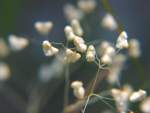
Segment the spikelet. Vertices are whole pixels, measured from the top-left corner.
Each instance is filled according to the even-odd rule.
[[[42,46],[45,56],[52,56],[58,53],[59,51],[60,50],[52,46],[50,42],[46,40],[44,42],[43,40]]]
[[[130,57],[136,58],[140,57],[141,54],[140,45],[139,41],[135,39],[131,39],[130,41],[129,39],[129,46],[128,53]]]
[[[71,4],[68,4],[64,6],[64,10],[65,16],[66,17],[68,21],[70,21],[74,19],[81,20],[84,16],[83,12],[80,12],[82,11],[76,8],[76,7]]]
[[[113,89],[111,90],[112,94],[113,97],[116,103],[116,105],[119,111],[119,113],[126,113],[128,109],[128,99],[132,91],[130,88],[131,87],[124,87],[123,90],[117,89]]]
[[[81,55],[80,54],[76,52],[71,50],[72,49],[66,49],[65,54],[64,61],[66,61],[68,63],[74,63],[80,59],[81,57]]]
[[[96,7],[96,1],[94,0],[79,0],[77,3],[78,8],[85,13],[91,13],[93,10],[94,12],[94,10]]]
[[[1,37],[0,40],[0,58],[3,57],[1,58],[8,56],[10,51],[7,45],[3,39]]]
[[[104,64],[111,64],[112,63],[112,59],[109,55],[105,54],[101,57],[101,62]]]
[[[107,76],[107,80],[110,84],[114,84],[118,83],[119,79],[121,74],[120,74],[124,65],[124,64],[126,60],[127,59],[125,55],[121,54],[117,54],[117,56],[116,54],[114,58],[113,56],[112,63],[112,64],[110,68],[109,75]]]
[[[109,30],[113,30],[112,31],[117,29],[118,27],[118,25],[116,21],[112,15],[110,14],[106,14],[102,20],[101,25],[105,28]]]
[[[71,88],[76,89],[77,89],[83,86],[83,83],[80,81],[73,81],[71,84]]]
[[[50,21],[43,22],[39,21],[34,24],[34,27],[40,34],[44,35],[48,35],[48,34],[51,30],[53,27],[53,23]]]
[[[110,56],[111,57],[115,55],[115,50],[112,46],[108,46],[105,51],[104,54],[106,54]]]
[[[28,46],[29,42],[26,38],[22,37],[19,37],[15,35],[10,35],[8,38],[9,44],[12,50],[15,51],[19,51],[23,49]]]
[[[71,24],[73,31],[75,34],[75,35],[79,36],[83,36],[83,30],[81,26],[79,21],[77,19],[73,19],[71,22]]]
[[[73,41],[75,37],[75,35],[71,26],[70,27],[69,25],[65,27],[64,30],[66,37],[68,41]]]
[[[10,70],[9,66],[5,63],[4,62],[0,62],[0,81],[4,81],[10,78]]]
[[[73,41],[75,46],[76,46],[76,49],[80,52],[84,53],[87,49],[87,46],[84,41],[83,38],[76,36]]]
[[[119,36],[117,40],[116,47],[117,48],[119,49],[128,48],[128,42],[127,37],[128,39],[127,33],[124,31],[122,31]]]
[[[140,108],[143,113],[150,113],[150,97],[146,97],[148,98],[145,98],[143,102],[140,104]]]
[[[73,89],[74,96],[79,99],[83,99],[85,94],[85,89],[83,87],[83,83],[80,81],[75,81],[71,83],[71,86]]]
[[[110,43],[106,41],[102,41],[102,42],[99,47],[99,51],[98,51],[100,56],[104,55],[106,51],[107,48],[111,46],[111,44]]]
[[[96,53],[95,47],[92,45],[90,45],[87,50],[86,57],[87,62],[91,62],[95,61],[95,57]]]
[[[115,54],[115,49],[108,43],[107,42],[103,43],[103,45],[101,47],[102,52],[100,53],[102,54],[101,61],[103,64],[111,64],[112,63],[112,59]]]
[[[129,99],[131,102],[135,102],[143,100],[146,96],[146,94],[147,96],[146,91],[140,89],[140,90],[132,93]]]

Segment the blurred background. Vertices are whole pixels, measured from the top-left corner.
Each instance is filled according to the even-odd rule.
[[[70,3],[75,4],[75,0],[0,0],[0,37],[7,41],[7,36],[11,34],[15,34],[27,37],[28,39],[32,41],[29,47],[20,52],[15,53],[11,53],[7,58],[0,59],[2,61],[7,62],[10,66],[12,75],[10,79],[6,83],[5,88],[1,88],[0,95],[0,113],[25,113],[23,106],[29,101],[26,101],[30,98],[29,94],[32,94],[31,89],[40,84],[37,78],[39,67],[43,64],[49,64],[52,60],[44,56],[41,47],[41,42],[43,37],[36,32],[34,28],[34,22],[39,21],[45,21],[50,20],[54,22],[54,27],[52,31],[49,36],[49,39],[58,42],[64,41],[64,26],[68,23],[64,15],[63,8],[66,3]],[[145,75],[142,77],[148,82],[150,78],[149,76],[150,70],[150,61],[149,63],[150,54],[149,50],[150,46],[150,33],[149,29],[150,25],[150,0],[109,0],[109,1],[118,20],[122,23],[124,28],[128,33],[129,37],[138,39],[141,43],[142,51],[142,55],[139,59],[140,64],[144,70]],[[51,90],[55,85],[56,79],[52,82],[46,83],[41,83],[43,84],[39,87],[43,87],[48,90],[47,94],[50,95],[47,99],[47,101],[40,109],[40,113],[56,113],[61,112],[62,107],[63,95],[63,86],[65,82],[61,81],[55,90]],[[91,22],[93,18],[96,24],[91,24],[91,31],[88,35],[87,41],[88,40],[96,39],[100,37],[107,37],[103,39],[114,40],[116,35],[113,36],[105,31],[100,29],[100,32],[96,33],[98,28],[98,19],[104,12],[100,10],[97,15],[87,19]],[[125,74],[131,79],[126,79],[128,82],[133,84],[136,88],[140,87],[139,84],[143,84],[145,81],[141,82],[137,70],[135,70],[133,65],[129,63],[125,69]],[[81,79],[88,80],[88,75],[86,69],[89,68],[91,73],[96,70],[92,70],[95,66],[89,67],[85,64],[81,64],[78,70],[71,74],[75,75],[70,79]],[[145,89],[149,91],[150,85],[148,84]],[[72,100],[72,96],[70,93],[70,97]],[[38,91],[41,92],[42,90]]]

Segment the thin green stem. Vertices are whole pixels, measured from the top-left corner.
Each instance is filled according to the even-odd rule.
[[[83,109],[82,113],[85,113],[88,103],[90,99],[90,94],[87,98],[85,105]]]
[[[91,95],[94,91],[96,84],[99,74],[100,70],[100,60],[98,63],[98,69],[96,73],[96,75],[94,81],[92,85],[92,87],[90,91],[90,93]]]

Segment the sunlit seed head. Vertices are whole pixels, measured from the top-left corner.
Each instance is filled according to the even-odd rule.
[[[76,36],[73,41],[74,44],[77,50],[78,51],[83,53],[87,50],[87,46],[84,41],[83,38]]]
[[[112,62],[109,73],[107,77],[107,81],[111,84],[117,84],[120,79],[122,69],[123,69],[124,64],[126,60],[127,59],[125,55],[121,54],[119,54],[115,55],[112,59]]]
[[[9,67],[6,63],[0,62],[0,81],[4,81],[10,78],[10,73],[11,75],[10,71],[10,68]]]
[[[106,54],[104,54],[101,58],[101,62],[104,64],[111,64],[112,62],[112,57]]]
[[[105,54],[107,48],[111,46],[111,44],[110,43],[106,41],[102,41],[102,42],[99,47],[99,55],[101,56]]]
[[[60,50],[52,46],[50,42],[46,40],[44,42],[43,40],[42,46],[45,56],[52,56],[58,53],[59,51]]]
[[[135,39],[131,39],[130,41],[129,39],[129,46],[128,53],[130,57],[136,58],[140,57],[141,54],[140,43],[139,41]]]
[[[87,45],[85,44],[81,44],[83,43],[80,44],[77,46],[76,47],[78,51],[82,53],[86,52],[87,48]]]
[[[132,93],[129,99],[131,102],[135,102],[140,101],[145,98],[147,94],[146,91],[140,89],[140,90]]]
[[[92,45],[90,45],[87,50],[86,56],[87,62],[91,62],[95,61],[96,51],[94,46]]]
[[[23,49],[28,46],[29,42],[26,38],[22,37],[19,37],[15,35],[10,35],[8,38],[9,44],[11,49],[15,51],[19,51]]]
[[[150,97],[146,97],[148,98],[145,98],[143,102],[140,104],[140,108],[143,113],[150,113]]]
[[[127,39],[128,37],[126,32],[124,31],[122,31],[119,36],[116,43],[116,48],[120,49],[127,48],[128,48],[129,44],[128,46],[128,40]]]
[[[127,33],[125,32],[127,31],[122,31],[119,36],[119,38],[123,39],[127,39],[128,37]]]
[[[39,21],[35,23],[34,26],[37,31],[41,34],[44,35],[48,35],[48,34],[51,30],[53,26],[53,23],[51,21],[43,22]]]
[[[95,53],[96,53],[95,47],[93,45],[89,45],[88,49],[87,50],[87,51],[91,51]]]
[[[131,93],[129,88],[129,90],[125,88],[126,89],[122,88],[124,89],[119,90],[121,89],[112,89],[111,92],[114,99],[116,103],[117,109],[122,113],[124,113],[122,112],[126,113],[128,109],[128,99]]]
[[[81,20],[84,16],[83,12],[82,11],[78,9],[74,6],[71,4],[66,4],[64,7],[64,11],[65,17],[66,17],[68,21],[70,21],[74,19]]]
[[[76,52],[71,50],[72,49],[66,49],[65,54],[64,61],[66,61],[68,63],[74,63],[78,61],[81,57],[81,55],[80,54]]]
[[[80,81],[73,81],[71,84],[71,86],[73,89],[74,96],[78,98],[79,99],[83,99],[85,94],[85,89],[83,87],[83,83]]]
[[[80,81],[73,81],[71,84],[71,88],[74,88],[75,89],[83,86],[83,83]]]
[[[68,41],[73,41],[75,37],[75,35],[71,26],[66,26],[64,29],[65,34]]]
[[[82,87],[81,87],[77,89],[74,89],[73,93],[74,91],[74,96],[78,99],[84,99],[85,93],[85,89]]]
[[[78,36],[76,36],[73,41],[75,46],[77,46],[77,45],[85,43],[85,41],[83,40],[84,39]]]
[[[52,47],[51,43],[47,40],[45,40],[45,42],[44,40],[42,44],[43,48],[43,49],[48,50]]]
[[[93,10],[94,12],[94,10],[96,7],[96,1],[94,0],[79,0],[77,3],[78,8],[85,13],[91,13]]]
[[[9,55],[10,51],[9,48],[6,43],[1,37],[0,39],[0,58],[3,58]]]
[[[104,53],[110,56],[111,56],[115,55],[115,50],[112,46],[108,46],[110,47],[107,47]]]
[[[78,36],[83,36],[83,30],[80,24],[80,23],[77,19],[73,19],[71,22],[71,25],[75,34]]]
[[[106,14],[103,18],[101,24],[103,27],[109,30],[116,30],[118,27],[118,25],[114,17],[110,14]]]

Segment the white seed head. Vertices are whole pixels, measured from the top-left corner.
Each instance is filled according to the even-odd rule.
[[[96,50],[95,49],[93,45],[90,45],[87,50],[86,56],[87,62],[91,62],[95,61]]]
[[[77,4],[78,8],[85,13],[91,13],[96,7],[96,1],[94,0],[79,0]]]
[[[4,81],[8,79],[9,79],[10,75],[10,69],[8,65],[6,63],[0,62],[0,81]]]
[[[71,84],[71,88],[76,89],[77,89],[83,86],[83,82],[79,81],[73,81]]]
[[[71,25],[74,33],[78,36],[83,36],[83,30],[80,24],[80,23],[77,19],[73,19],[71,22]]]
[[[111,44],[109,43],[110,42],[104,41],[100,44],[99,49],[99,55],[101,56],[105,54],[103,53],[105,53],[107,48],[111,46]]]
[[[76,98],[80,99],[84,99],[85,93],[85,89],[83,87],[79,87],[81,88],[75,89],[74,89],[73,93],[74,91],[74,96],[76,96]]]
[[[150,113],[150,97],[148,97],[145,99],[144,100],[140,105],[140,108],[143,113]]]
[[[19,51],[23,49],[28,46],[29,42],[26,38],[22,37],[19,37],[15,35],[10,35],[8,38],[9,43],[12,50],[17,51]]]
[[[72,49],[66,49],[65,54],[64,60],[69,63],[74,63],[80,59],[81,57],[81,55],[80,54],[76,52],[71,50]]]
[[[91,51],[95,53],[96,53],[95,47],[93,45],[89,45],[88,49],[87,50],[87,51]]]
[[[74,19],[81,20],[84,16],[84,15],[82,11],[78,9],[74,6],[72,4],[68,4],[64,6],[64,10],[65,16],[66,17],[68,21],[70,21]]]
[[[78,51],[83,53],[84,52],[87,50],[87,46],[84,41],[83,38],[76,36],[73,41],[73,42],[76,47]]]
[[[119,37],[123,39],[127,39],[128,37],[127,33],[124,31],[122,31],[119,36]]]
[[[47,35],[51,30],[53,26],[53,23],[50,21],[45,22],[37,21],[39,22],[35,22],[34,27],[39,33],[43,35]]]
[[[65,34],[68,41],[70,41],[74,40],[75,36],[75,33],[74,35],[73,30],[71,26],[66,26],[64,29]]]
[[[0,39],[0,58],[3,57],[9,56],[8,55],[10,51],[5,41],[1,38]]]
[[[83,83],[80,81],[75,81],[71,83],[71,88],[73,88],[73,90],[74,96],[78,98],[79,99],[83,99],[85,94],[85,89],[83,87]]]
[[[147,93],[146,92],[146,91],[140,89],[140,90],[132,93],[129,99],[131,102],[135,102],[140,101],[145,98]]]
[[[50,42],[46,40],[44,42],[43,40],[42,46],[45,56],[52,56],[58,53],[59,51],[60,50],[52,46]]]
[[[71,26],[67,25],[64,30],[66,35],[67,37],[71,31],[72,33],[73,31],[73,30]]]
[[[78,46],[80,44],[84,44],[86,42],[83,40],[84,39],[78,36],[76,36],[73,41],[75,46]]]
[[[102,20],[101,25],[105,28],[109,30],[116,30],[118,27],[118,25],[116,21],[112,15],[110,14],[106,14]]]
[[[52,46],[51,48],[51,52],[52,51],[54,55],[58,53],[59,51],[59,49],[55,47]]]
[[[125,55],[121,54],[118,54],[114,56],[112,60],[112,63],[110,68],[109,75],[108,74],[107,79],[110,84],[114,84],[118,83],[118,82],[120,78],[121,74],[120,74],[123,68],[124,64],[126,60],[127,59]]]
[[[110,56],[106,54],[104,54],[101,58],[101,62],[105,64],[111,64],[112,63],[112,59],[111,56]]]
[[[105,52],[104,53],[110,56],[116,55],[115,54],[115,50],[112,46],[108,46],[110,47],[107,47]]]
[[[128,42],[127,38],[128,38],[127,34],[124,30],[123,32],[121,32],[117,40],[116,47],[117,48],[119,49],[128,48]]]
[[[126,112],[128,109],[128,101],[129,95],[132,93],[130,92],[131,90],[125,87],[123,90],[117,89],[112,89],[111,92],[114,99],[116,103],[117,108],[121,113],[125,112],[123,113],[127,113]]]
[[[140,45],[139,41],[135,39],[131,39],[129,42],[129,46],[128,53],[130,57],[136,58],[140,57],[141,54]]]
[[[87,45],[83,43],[82,45],[82,43],[77,46],[76,47],[78,51],[84,53],[87,49]]]

